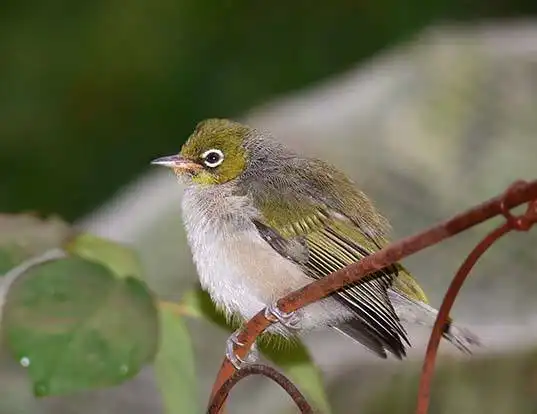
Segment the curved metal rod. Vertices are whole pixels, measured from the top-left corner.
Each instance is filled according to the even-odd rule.
[[[430,336],[424,360],[418,393],[418,398],[416,414],[427,414],[430,400],[430,388],[435,366],[436,357],[444,326],[448,319],[451,309],[458,294],[470,272],[481,257],[493,244],[503,236],[513,230],[522,231],[528,231],[537,221],[537,200],[534,200],[529,203],[526,213],[519,216],[513,216],[502,199],[500,206],[503,215],[506,217],[507,221],[486,235],[468,256],[458,270],[449,287],[445,295]]]
[[[207,412],[209,414],[215,414],[219,412],[231,389],[242,379],[251,375],[262,375],[271,379],[282,387],[293,400],[302,413],[307,414],[313,413],[312,408],[298,389],[290,380],[273,368],[260,364],[254,364],[246,366],[237,372],[223,384],[213,398]]]
[[[505,223],[486,236],[473,250],[459,269],[456,275],[453,279],[445,295],[430,336],[426,352],[419,386],[417,407],[416,414],[427,414],[430,398],[430,386],[434,371],[436,358],[439,345],[443,332],[445,324],[454,302],[463,284],[473,267],[479,259],[495,241],[510,231],[509,225]]]

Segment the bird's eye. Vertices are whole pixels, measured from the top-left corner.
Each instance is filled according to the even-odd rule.
[[[204,152],[201,157],[202,158],[204,163],[207,167],[214,168],[218,166],[222,163],[224,159],[224,155],[222,151],[218,149],[211,149]]]

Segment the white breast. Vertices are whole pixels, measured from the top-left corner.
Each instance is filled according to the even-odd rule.
[[[203,187],[189,187],[185,192],[183,200],[183,216],[189,242],[202,287],[208,291],[215,303],[229,314],[236,313],[248,320],[267,305],[310,282],[298,266],[281,256],[260,237],[250,218],[257,217],[257,212],[246,197],[231,196],[231,188],[220,185],[218,189]],[[308,321],[303,320],[305,330],[318,323],[322,313],[324,322],[336,319],[341,320],[342,316],[341,309],[335,309],[333,303],[325,302],[308,307]],[[328,315],[336,311],[337,315]]]

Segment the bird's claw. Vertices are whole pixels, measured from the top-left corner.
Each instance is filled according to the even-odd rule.
[[[285,327],[291,330],[300,330],[300,318],[297,312],[291,312],[287,313],[280,310],[278,307],[276,301],[265,308],[265,317],[272,322],[278,322]]]
[[[235,346],[239,347],[243,347],[245,344],[238,340],[238,336],[240,332],[240,329],[230,335],[230,336],[226,342],[226,357],[235,368],[236,370],[240,370],[244,365],[254,363],[258,358],[258,354],[255,342],[249,351],[244,359],[236,355],[235,350]]]

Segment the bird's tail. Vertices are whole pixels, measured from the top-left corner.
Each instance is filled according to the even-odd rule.
[[[435,322],[438,311],[422,300],[411,298],[404,292],[399,291],[395,286],[388,291],[390,299],[401,321],[408,323],[426,326],[432,328]],[[482,344],[477,335],[465,328],[458,326],[449,318],[444,328],[443,337],[449,341],[456,347],[463,352],[470,354],[473,348]]]
[[[472,353],[472,348],[478,346],[482,345],[480,340],[478,336],[471,331],[467,329],[453,324],[450,319],[444,328],[443,337],[452,343],[456,347],[463,352],[470,354]]]

